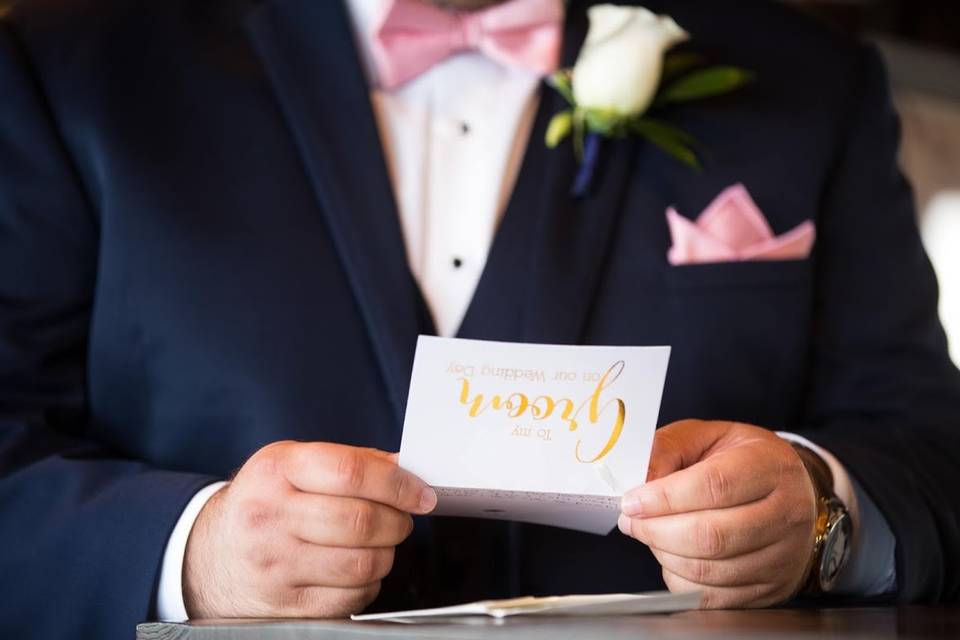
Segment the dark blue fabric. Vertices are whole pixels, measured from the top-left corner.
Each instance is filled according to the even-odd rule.
[[[201,485],[226,476],[260,446],[279,439],[326,440],[396,450],[416,335],[434,330],[405,260],[399,224],[360,66],[341,3],[324,0],[168,0],[28,0],[0,23],[0,637],[131,638],[134,623],[150,618],[164,544],[183,506]],[[696,135],[709,151],[704,173],[694,173],[639,141],[609,143],[588,198],[568,197],[576,169],[570,149],[548,151],[540,141],[561,100],[545,94],[516,189],[460,334],[466,337],[595,344],[669,344],[675,347],[659,422],[691,417],[739,420],[802,433],[835,452],[878,504],[897,537],[899,596],[903,601],[956,599],[960,588],[959,470],[960,385],[936,317],[936,285],[916,231],[910,191],[896,167],[897,124],[877,55],[772,3],[666,0],[644,4],[673,16],[693,34],[694,47],[714,60],[750,67],[759,80],[737,95],[672,109],[662,117]],[[377,607],[417,606],[512,594],[639,590],[662,587],[658,566],[645,548],[615,533],[606,538],[539,527],[425,518],[402,550]],[[744,181],[779,234],[812,217],[819,228],[817,247],[810,260],[669,267],[665,210],[670,204],[694,218],[722,188]],[[573,3],[568,20],[565,60],[572,61],[586,30],[585,6]]]

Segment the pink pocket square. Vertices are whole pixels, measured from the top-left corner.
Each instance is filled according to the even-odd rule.
[[[722,262],[772,260],[798,260],[807,258],[812,250],[815,239],[815,225],[810,219],[780,236],[775,236],[766,219],[743,185],[738,183],[722,192],[694,222],[682,216],[672,207],[668,209],[666,216],[673,244],[668,253],[668,259],[671,265],[681,265]]]

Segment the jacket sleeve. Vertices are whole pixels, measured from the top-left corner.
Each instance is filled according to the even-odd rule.
[[[891,527],[896,541],[896,575],[900,601],[955,600],[960,594],[960,396],[960,376],[948,356],[946,339],[937,316],[938,286],[918,234],[912,192],[897,166],[899,126],[891,101],[882,62],[874,49],[863,49],[852,90],[842,143],[821,208],[817,256],[816,333],[813,375],[803,422],[811,427],[802,434],[833,453],[869,495]]]
[[[0,595],[0,638],[130,638],[135,624],[151,616],[156,581],[166,541],[181,511],[192,495],[213,478],[156,469],[111,450],[90,436],[92,418],[86,400],[86,354],[97,280],[98,225],[91,201],[82,188],[26,55],[8,25],[0,20]]]

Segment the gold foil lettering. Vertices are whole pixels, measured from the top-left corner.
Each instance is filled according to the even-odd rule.
[[[566,424],[569,432],[575,432],[580,426],[578,419],[582,410],[587,407],[587,420],[590,425],[597,425],[612,405],[616,408],[616,414],[608,437],[604,445],[594,457],[587,457],[581,453],[582,439],[577,440],[574,454],[577,460],[583,463],[598,462],[612,451],[621,437],[625,422],[626,406],[622,399],[614,398],[602,403],[603,395],[619,378],[625,367],[624,361],[617,361],[602,375],[592,393],[578,407],[571,398],[554,398],[548,395],[540,395],[531,401],[527,395],[520,392],[513,392],[504,399],[498,394],[493,395],[485,405],[485,395],[479,392],[471,396],[470,380],[464,376],[459,378],[461,385],[459,402],[467,408],[469,418],[476,418],[489,409],[496,411],[504,410],[509,417],[518,418],[529,412],[533,420],[543,421],[552,417],[559,411],[558,418]]]

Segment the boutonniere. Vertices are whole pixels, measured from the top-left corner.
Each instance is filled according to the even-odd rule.
[[[569,102],[569,108],[555,115],[549,124],[546,135],[546,145],[554,149],[570,136],[580,168],[573,189],[574,196],[585,196],[591,185],[603,139],[638,136],[655,145],[677,160],[699,171],[701,167],[697,141],[689,134],[648,115],[672,104],[699,100],[732,92],[753,79],[751,72],[732,66],[704,66],[701,56],[687,52],[667,53],[671,48],[689,39],[689,34],[668,16],[658,16],[645,8],[608,5],[596,5],[589,9],[589,32],[573,69],[562,69],[552,75],[548,83]]]

